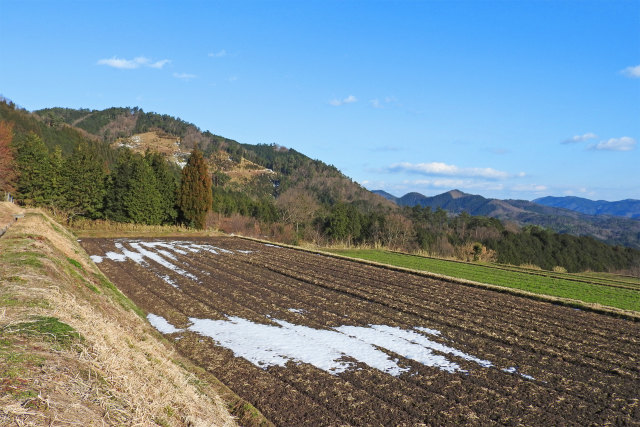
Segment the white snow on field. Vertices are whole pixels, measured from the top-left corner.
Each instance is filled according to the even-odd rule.
[[[167,334],[178,332],[182,332],[184,330],[176,328],[165,319],[163,317],[150,313],[147,316],[149,323],[159,331],[162,333]]]
[[[448,358],[451,356],[475,363],[483,368],[490,368],[494,366],[492,362],[465,353],[457,349],[431,340],[418,332],[385,325],[353,326],[341,326],[330,329],[317,329],[273,318],[268,318],[277,325],[256,323],[239,317],[231,316],[224,320],[189,318],[191,324],[186,330],[211,338],[219,345],[233,351],[235,356],[244,358],[259,367],[265,369],[270,366],[286,366],[287,362],[298,363],[307,363],[334,375],[356,367],[356,361],[394,376],[410,371],[410,366],[400,366],[397,358],[391,357],[390,352],[430,367],[434,367],[450,373],[467,371],[461,368],[459,364]],[[166,330],[179,331],[159,316],[154,316],[155,326]],[[507,368],[505,372],[514,373],[516,368]],[[526,379],[534,378],[521,374]]]
[[[414,329],[424,332],[430,335],[440,336],[441,335],[440,331],[437,330],[424,327],[415,327]]]
[[[108,252],[104,255],[109,259],[118,262],[122,262],[126,260],[127,256],[123,254],[119,253],[111,252],[112,251]]]
[[[176,272],[178,274],[189,278],[197,282],[197,277],[190,273],[180,268],[168,261],[158,254],[143,248],[141,244],[137,243],[130,243],[130,246],[138,251],[134,254],[141,256],[143,258],[145,257],[152,260],[166,268]],[[125,251],[125,255],[129,256]]]
[[[303,309],[289,308],[288,311],[294,313],[300,314],[304,314],[306,311]]]
[[[174,254],[184,255],[205,251],[216,255],[221,253],[228,254],[247,254],[253,252],[248,250],[238,250],[234,251],[206,244],[202,244],[186,241],[150,241],[128,240],[122,239],[114,244],[119,252],[109,251],[104,256],[92,255],[91,259],[98,264],[106,258],[113,261],[119,262],[123,262],[129,259],[142,266],[146,267],[149,265],[146,260],[150,260],[184,277],[186,277],[197,282],[199,280],[194,274],[187,272],[170,261],[178,261],[178,257]],[[155,271],[154,274],[175,288],[180,289],[174,280],[167,274],[161,274]],[[131,249],[127,249],[123,243],[127,243]]]
[[[456,364],[439,355],[433,353],[433,350],[441,353],[454,355],[465,360],[474,362],[483,367],[492,367],[492,362],[474,357],[454,348],[435,342],[414,331],[383,325],[372,325],[368,327],[342,326],[334,329],[365,342],[387,349],[428,366],[436,366],[449,372],[461,371],[460,367]]]
[[[518,371],[516,367],[510,367],[508,368],[504,368],[501,370],[508,373],[512,373],[517,374],[527,379],[531,380],[535,380],[535,378],[529,375],[524,374],[519,372]]]

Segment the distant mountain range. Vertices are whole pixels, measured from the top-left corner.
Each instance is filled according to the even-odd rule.
[[[571,202],[562,198],[543,198],[536,201],[488,199],[478,195],[474,195],[455,190],[431,197],[413,192],[399,198],[380,190],[372,191],[402,206],[414,206],[418,205],[435,209],[440,208],[454,214],[459,214],[465,211],[472,215],[495,217],[501,220],[513,222],[521,226],[528,225],[537,225],[550,228],[558,232],[579,235],[588,235],[610,244],[627,246],[640,249],[640,219],[635,219],[634,203],[640,204],[636,199],[618,202],[591,201],[586,199],[579,199],[599,205],[602,213],[587,214],[576,210],[581,205],[583,210],[592,205],[585,203]],[[550,202],[567,204],[575,209],[545,205]],[[618,212],[619,216],[613,216],[611,212]],[[626,211],[622,206],[630,206]]]
[[[533,200],[533,202],[547,206],[567,209],[589,215],[606,215],[630,218],[640,219],[640,200],[631,199],[627,199],[619,201],[610,202],[602,200],[595,201],[584,198],[570,196],[564,197],[555,197],[549,196]]]

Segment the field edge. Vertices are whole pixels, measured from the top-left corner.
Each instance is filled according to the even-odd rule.
[[[394,271],[403,272],[452,283],[504,293],[539,301],[579,309],[596,313],[624,319],[636,322],[640,322],[640,312],[626,310],[600,304],[587,302],[575,299],[559,297],[543,294],[539,294],[515,288],[510,288],[502,286],[474,281],[440,274],[427,271],[408,268],[338,254],[329,252],[319,249],[315,249],[275,242],[236,234],[231,236],[243,239],[257,242],[265,244],[271,244],[299,251],[321,255],[357,263],[374,266]]]

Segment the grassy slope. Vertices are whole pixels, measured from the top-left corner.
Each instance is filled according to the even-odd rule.
[[[332,249],[332,253],[416,270],[427,271],[438,274],[511,288],[519,289],[538,294],[571,299],[613,307],[625,310],[640,311],[640,290],[632,284],[626,285],[618,285],[608,276],[604,277],[600,276],[590,284],[587,276],[581,276],[578,280],[570,274],[553,273],[553,277],[544,276],[537,272],[518,271],[492,267],[487,265],[473,264],[429,258],[371,249]],[[629,277],[621,280],[630,281]]]
[[[213,377],[195,368],[175,353],[172,348],[143,318],[143,314],[104,277],[78,244],[75,237],[39,210],[27,210],[24,217],[13,224],[0,240],[0,425],[60,425],[64,424],[99,425],[234,425],[227,408],[237,414],[244,425],[269,424],[256,410],[233,394]],[[0,227],[18,210],[13,204],[0,203]]]

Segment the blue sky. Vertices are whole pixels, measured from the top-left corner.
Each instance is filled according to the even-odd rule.
[[[173,1],[0,1],[0,94],[30,110],[53,106],[100,109],[115,106],[137,106],[150,111],[177,116],[211,132],[246,143],[278,143],[334,165],[369,189],[383,189],[399,196],[412,190],[431,196],[454,188],[488,197],[531,199],[546,195],[570,195],[609,200],[640,197],[640,1]]]

